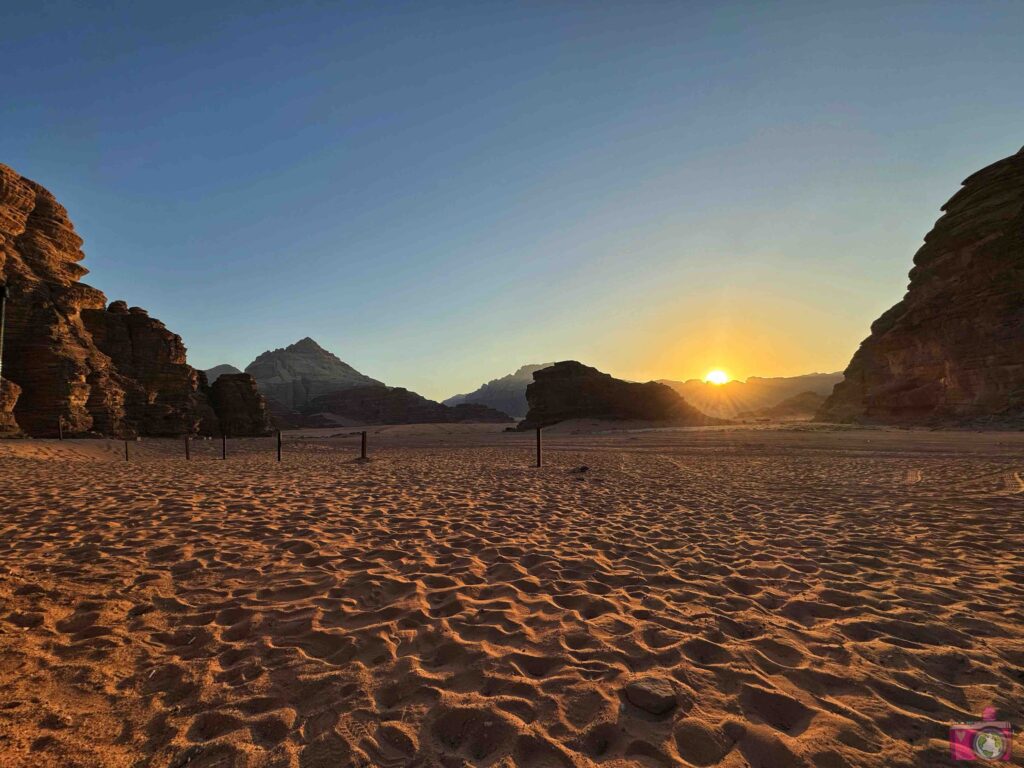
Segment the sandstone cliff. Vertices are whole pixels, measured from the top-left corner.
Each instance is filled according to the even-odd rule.
[[[871,333],[852,358],[842,380],[817,415],[821,420],[908,424],[1019,423],[1024,421],[1024,149],[978,172],[963,182],[963,188],[945,204],[942,215],[915,256],[906,296],[871,325]]]
[[[45,188],[0,164],[0,280],[8,285],[7,326],[3,375],[22,389],[12,411],[19,427],[30,435],[55,435],[61,419],[67,434],[101,433],[116,436],[163,435],[218,431],[217,417],[210,405],[205,377],[187,364],[181,339],[143,311],[119,301],[109,305],[101,292],[78,281],[88,271],[80,265],[82,240],[76,234],[65,210]]]
[[[271,418],[255,381],[251,375],[243,373],[236,374],[220,374],[210,388],[210,401],[218,417],[220,429],[226,436],[238,436],[268,434],[272,428]]]
[[[258,356],[245,370],[254,377],[263,395],[281,404],[293,411],[300,411],[315,398],[347,388],[372,385],[381,386],[381,382],[364,375],[319,345],[312,339],[307,337],[287,347],[265,352]]]
[[[640,383],[626,382],[575,361],[564,361],[535,372],[526,393],[529,409],[525,421],[520,424],[521,429],[540,427],[571,419],[639,420],[686,425],[724,423],[695,409],[670,387],[656,382]]]
[[[304,412],[307,416],[318,415],[332,417],[340,424],[399,424],[422,423],[478,422],[506,423],[513,421],[508,415],[479,404],[461,404],[453,408],[431,400],[403,388],[390,388],[383,386],[362,386],[341,390],[315,398],[305,407]]]

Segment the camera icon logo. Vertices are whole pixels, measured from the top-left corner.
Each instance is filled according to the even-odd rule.
[[[951,726],[949,735],[951,755],[952,760],[965,761],[984,760],[1009,762],[1011,757],[1012,741],[1012,727],[1009,722],[996,720],[997,714],[995,708],[989,707],[984,710],[982,722],[956,724]]]

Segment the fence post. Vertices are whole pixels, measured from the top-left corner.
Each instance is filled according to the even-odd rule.
[[[58,439],[62,441],[63,439],[63,417],[59,415],[58,420]]]
[[[281,430],[277,430],[277,461],[281,463],[282,457],[282,437]]]
[[[190,438],[187,434],[185,437],[185,456],[186,460],[190,460]]]
[[[226,435],[222,433],[222,460],[226,460]]]
[[[537,426],[536,433],[536,467],[542,467],[542,445],[541,428]]]
[[[124,442],[124,447],[125,461],[128,462],[129,460],[129,451],[128,442],[127,438]]]
[[[365,460],[367,457],[367,432],[362,430],[361,435],[361,459]]]

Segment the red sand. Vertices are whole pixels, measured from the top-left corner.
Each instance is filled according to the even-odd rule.
[[[945,765],[948,724],[976,718],[989,704],[1020,726],[1024,718],[1024,435],[821,429],[653,431],[599,435],[583,424],[551,431],[545,468],[532,469],[532,435],[505,435],[490,427],[389,428],[371,433],[371,463],[353,463],[358,438],[286,442],[284,463],[274,462],[273,440],[233,442],[225,464],[215,442],[197,443],[187,464],[176,441],[135,442],[127,465],[118,443],[31,441],[0,442],[0,766],[505,766],[752,766],[756,768]]]

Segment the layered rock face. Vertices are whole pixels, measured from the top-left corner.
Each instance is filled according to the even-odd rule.
[[[46,189],[0,164],[0,278],[9,288],[3,374],[22,389],[12,411],[19,427],[30,435],[56,435],[61,420],[66,434],[97,433],[120,436],[216,433],[217,416],[210,404],[204,375],[187,365],[182,340],[142,310],[117,301],[108,306],[103,293],[78,281],[88,271],[79,265],[82,244],[64,209]]]
[[[423,423],[476,422],[504,423],[513,421],[508,415],[479,404],[464,404],[454,407],[449,407],[402,388],[390,388],[382,386],[361,386],[338,391],[316,398],[305,407],[304,412],[307,416],[320,415],[334,416],[338,424],[400,424]]]
[[[265,434],[271,431],[272,426],[270,414],[252,376],[244,373],[236,374],[221,374],[210,387],[210,398],[212,406],[217,414],[221,431],[228,436],[240,436]]]
[[[360,386],[382,386],[381,382],[364,375],[323,348],[312,339],[307,337],[285,348],[263,352],[244,371],[253,376],[265,397],[276,401],[294,411],[300,411],[317,397],[348,388]]]
[[[526,393],[529,409],[526,419],[520,425],[520,429],[532,429],[571,419],[633,420],[665,422],[683,425],[723,423],[698,411],[670,387],[656,382],[633,383],[620,380],[598,370],[575,361],[564,361],[535,372]]]
[[[843,379],[817,414],[820,420],[902,424],[1024,423],[1024,149],[978,172],[963,182],[963,188],[943,206],[944,213],[915,256],[906,296],[871,325],[871,333],[852,358]]]
[[[533,373],[549,366],[553,363],[523,365],[514,373],[490,381],[471,393],[454,396],[442,402],[446,405],[455,406],[462,404],[481,404],[508,414],[515,418],[522,418],[526,414],[529,407],[526,398],[526,388],[533,380]]]

